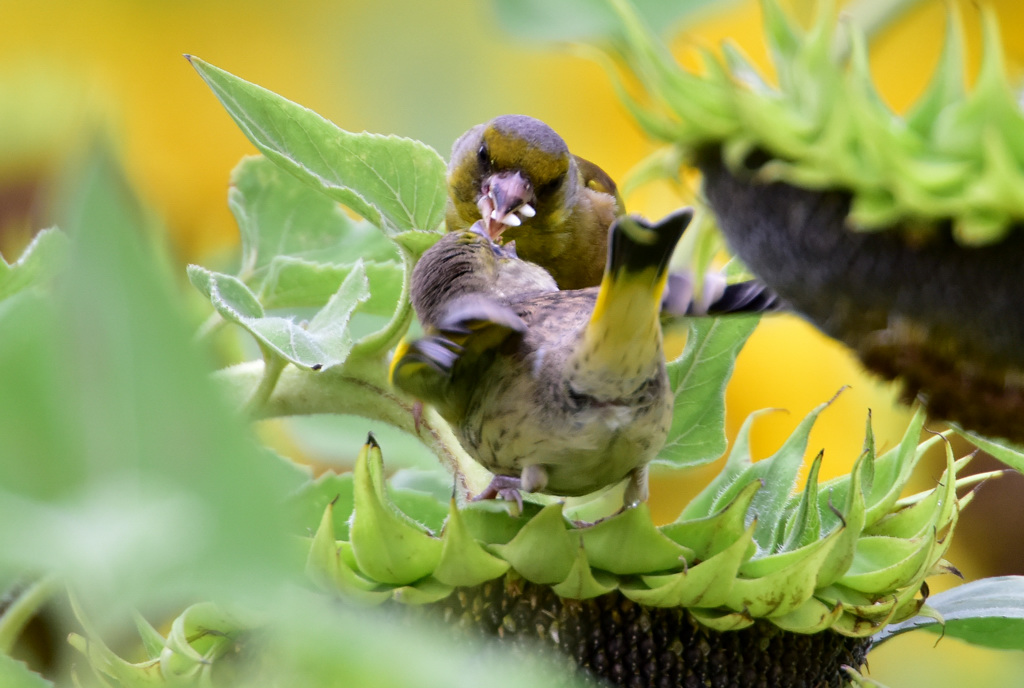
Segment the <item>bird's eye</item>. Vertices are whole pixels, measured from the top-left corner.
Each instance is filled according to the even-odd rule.
[[[482,144],[478,150],[477,153],[478,160],[481,165],[488,166],[490,165],[490,158],[488,149],[486,144]]]

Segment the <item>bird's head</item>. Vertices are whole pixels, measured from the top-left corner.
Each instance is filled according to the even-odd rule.
[[[489,238],[482,222],[478,222],[471,229],[447,233],[423,254],[414,267],[411,284],[411,298],[414,309],[423,324],[435,325],[442,307],[454,298],[471,293],[489,293],[497,277],[498,261],[508,257],[509,250],[493,243]]]
[[[578,172],[564,140],[551,128],[539,120],[523,115],[503,115],[471,129],[455,142],[448,172],[449,194],[449,219],[454,214],[457,226],[465,226],[483,218],[491,239],[497,240],[508,227],[550,224],[565,203],[565,194],[569,186],[565,182]]]

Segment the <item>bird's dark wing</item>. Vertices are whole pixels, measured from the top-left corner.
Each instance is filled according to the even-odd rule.
[[[456,299],[446,308],[437,328],[440,333],[451,341],[462,347],[464,355],[473,355],[501,345],[511,334],[521,334],[526,331],[527,325],[513,309],[487,296],[473,294]]]
[[[493,360],[497,349],[511,336],[521,335],[526,329],[526,324],[512,309],[490,298],[478,295],[469,295],[456,299],[445,308],[438,324],[425,336],[410,343],[397,353],[398,358],[392,367],[392,381],[398,388],[419,399],[432,404],[447,418],[456,417],[462,413],[473,381],[478,380]]]

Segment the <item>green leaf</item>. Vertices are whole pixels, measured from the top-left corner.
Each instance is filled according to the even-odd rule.
[[[953,517],[958,504],[956,492],[958,485],[957,474],[972,460],[973,454],[954,462],[951,445],[946,442],[947,469],[938,486],[922,494],[906,498],[896,505],[895,509],[880,519],[864,532],[868,535],[880,535],[907,539],[922,538],[943,530]],[[984,474],[971,477],[984,479]],[[966,504],[959,504],[961,508]]]
[[[75,633],[71,633],[68,638],[69,644],[84,655],[91,665],[96,675],[106,687],[111,684],[101,677],[107,676],[113,678],[118,684],[135,688],[150,686],[165,686],[167,682],[162,674],[160,659],[151,659],[138,663],[131,663],[116,655],[103,641],[99,636],[91,633],[88,639]]]
[[[398,257],[394,246],[369,222],[352,220],[335,201],[287,173],[263,156],[251,156],[243,159],[232,172],[228,202],[238,224],[241,235],[241,264],[238,277],[259,294],[273,260],[285,257],[298,259],[315,264],[341,264],[350,265],[360,258],[366,261],[395,261]],[[322,305],[337,288],[337,283],[321,302],[312,305]],[[264,300],[265,307],[274,308]]]
[[[253,624],[248,614],[243,615],[211,602],[201,602],[191,606],[174,619],[165,641],[166,647],[161,657],[161,668],[165,676],[190,676],[195,670],[211,664],[218,658],[233,649],[236,635],[251,628]]]
[[[866,525],[873,524],[892,509],[910,478],[917,463],[928,449],[934,444],[942,440],[941,436],[935,435],[920,443],[919,440],[926,416],[925,406],[918,406],[899,444],[872,462],[873,479],[870,492],[866,492],[865,499],[867,510]],[[827,492],[824,485],[821,493],[823,499]]]
[[[265,317],[264,309],[256,296],[243,281],[233,276],[211,271],[196,265],[189,265],[187,271],[190,280],[194,286],[210,300],[221,315],[230,321],[242,324],[244,320],[255,320]]]
[[[46,577],[24,585],[17,583],[5,589],[0,606],[0,655],[10,653],[29,622],[35,617],[46,602],[61,588],[54,577]]]
[[[347,324],[355,308],[369,298],[369,287],[364,266],[359,262],[353,268],[327,303],[309,322],[308,331],[329,347],[331,343],[347,338]],[[338,363],[348,354],[346,350],[340,357]],[[339,347],[336,351],[341,351],[344,347]]]
[[[774,455],[755,463],[750,459],[749,434],[756,413],[748,417],[738,434],[723,470],[684,510],[683,518],[699,518],[725,506],[750,485],[754,481],[760,480],[765,486],[753,497],[748,520],[756,517],[759,521],[755,539],[761,550],[774,551],[780,523],[786,515],[784,507],[795,484],[797,473],[802,463],[810,431],[818,415],[830,402],[826,402],[810,412]]]
[[[440,532],[448,515],[444,502],[440,501],[430,494],[416,490],[398,489],[392,483],[389,493],[392,501],[397,509],[433,532]]]
[[[149,606],[204,595],[244,596],[287,577],[288,543],[278,512],[286,488],[274,483],[280,467],[257,446],[239,418],[225,407],[208,374],[208,364],[193,345],[192,328],[181,312],[177,288],[149,239],[152,229],[109,152],[97,147],[72,177],[62,204],[61,224],[74,239],[67,266],[47,299],[26,291],[0,308],[0,379],[18,394],[0,394],[0,453],[18,461],[0,461],[0,571],[55,573],[77,589],[85,603],[111,613],[144,600]]]
[[[543,509],[534,503],[524,502],[523,514],[512,517],[506,504],[492,500],[470,502],[460,510],[461,517],[468,529],[478,541],[496,544],[508,544],[527,523]]]
[[[592,41],[617,37],[621,32],[621,23],[609,4],[592,0],[561,0],[557,2],[542,0],[495,0],[494,4],[499,22],[504,29],[520,38],[543,41]],[[718,11],[735,3],[732,2],[714,2],[710,0],[633,0],[637,13],[651,25],[665,31],[679,25],[712,8]]]
[[[53,688],[54,684],[30,669],[24,664],[7,655],[0,653],[0,684],[6,688]]]
[[[872,448],[862,453],[851,470],[851,481],[841,522],[829,527],[843,529],[828,559],[819,572],[817,583],[819,588],[833,583],[848,570],[855,556],[857,542],[863,534],[866,516],[864,477],[871,474],[866,468],[874,460],[873,433],[870,428],[870,416],[867,442]],[[819,510],[823,508],[820,502],[813,507]]]
[[[804,602],[800,607],[784,615],[772,617],[772,623],[782,629],[806,634],[821,633],[832,627],[842,614],[844,608],[839,604],[831,606],[813,597]]]
[[[393,241],[408,250],[412,256],[417,258],[441,238],[441,234],[439,232],[419,230],[414,229],[401,232],[391,237]]]
[[[867,594],[836,584],[832,584],[816,591],[816,597],[830,604],[841,603],[844,610],[844,618],[849,615],[877,626],[887,624],[901,605],[908,602],[915,603],[919,590],[919,586],[910,585],[879,600],[875,594]],[[846,622],[851,622],[855,619],[846,619]]]
[[[759,321],[757,317],[691,318],[689,335],[683,352],[678,359],[668,364],[668,375],[675,397],[673,417],[666,443],[656,460],[679,467],[688,467],[705,464],[719,457],[727,447],[724,431],[724,390],[732,373],[736,357]]]
[[[327,369],[345,362],[354,344],[348,329],[349,321],[357,306],[369,298],[369,287],[364,266],[357,262],[327,303],[305,327],[290,318],[267,316],[257,298],[242,281],[235,277],[210,271],[195,265],[188,266],[188,275],[193,284],[208,297],[222,317],[241,326],[253,335],[263,348],[296,365],[316,370]]]
[[[691,616],[702,625],[719,632],[727,632],[741,630],[754,624],[754,618],[744,612],[724,612],[718,609],[705,609],[695,608],[688,611]]]
[[[336,293],[342,283],[357,267],[358,263],[343,264],[315,262],[291,256],[276,256],[269,263],[258,293],[258,299],[265,309],[321,308]],[[360,312],[390,317],[395,311],[401,296],[403,269],[400,262],[364,262],[363,267],[369,284],[369,297],[360,306]]]
[[[876,644],[902,633],[920,628],[962,639],[972,644],[990,648],[1024,650],[1024,576],[1006,576],[987,578],[970,582],[928,598],[928,606],[941,616],[945,623],[932,618],[920,616],[888,627],[876,637]]]
[[[846,587],[867,593],[879,590],[890,590],[902,587],[920,571],[924,563],[930,559],[931,552],[935,545],[934,535],[930,533],[922,538],[910,540],[881,536],[866,536],[857,541],[855,558],[850,567],[838,582]]]
[[[723,468],[708,484],[683,510],[678,520],[700,519],[710,516],[721,508],[722,494],[727,490],[734,493],[740,493],[751,488],[746,484],[739,483],[739,479],[753,464],[750,449],[750,433],[754,421],[758,416],[772,411],[772,409],[763,409],[752,413],[745,419],[737,434]],[[756,480],[760,484],[760,477]],[[754,493],[750,493],[751,499]]]
[[[274,163],[351,209],[390,235],[409,229],[434,230],[442,221],[447,197],[444,160],[430,147],[420,142],[400,137],[346,132],[314,112],[194,57],[188,57],[191,63],[251,142]]]
[[[68,237],[56,227],[40,231],[13,264],[7,262],[0,255],[0,301],[28,287],[38,284],[55,275],[64,263],[68,252]]]
[[[323,514],[328,505],[332,505],[333,523],[332,538],[347,540],[349,536],[348,525],[354,506],[352,473],[341,475],[329,471],[299,488],[288,500],[286,504],[288,511],[293,516],[298,533],[303,535],[315,532],[320,527]]]

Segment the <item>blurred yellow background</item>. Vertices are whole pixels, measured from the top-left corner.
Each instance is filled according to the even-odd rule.
[[[542,118],[562,134],[573,151],[596,162],[620,181],[652,148],[618,104],[600,67],[560,50],[517,42],[502,32],[488,2],[399,0],[353,1],[185,0],[170,2],[135,0],[66,0],[48,3],[0,1],[4,39],[0,44],[0,253],[13,260],[33,231],[50,223],[49,202],[63,166],[98,129],[111,135],[139,192],[168,226],[174,258],[181,263],[228,255],[237,243],[237,230],[226,204],[228,174],[240,157],[255,151],[183,58],[188,52],[319,112],[343,128],[404,135],[428,142],[446,158],[452,141],[468,127],[502,113],[519,112]],[[896,444],[909,415],[891,387],[865,376],[847,351],[792,316],[767,317],[741,355],[728,395],[728,429],[732,435],[750,412],[767,406],[781,410],[758,421],[752,438],[756,458],[772,453],[808,411],[849,385],[811,434],[810,454],[825,448],[824,478],[846,471],[861,450],[866,414],[871,409],[880,450]],[[1024,659],[1017,654],[981,651],[925,636],[900,638],[871,656],[872,676],[895,688],[956,685],[995,686],[1024,684]],[[872,44],[872,68],[881,93],[895,109],[902,110],[920,94],[937,59],[944,32],[946,3],[933,0],[921,3]],[[983,509],[984,521],[962,519],[970,549],[959,547],[950,557],[971,579],[999,573],[1023,573],[1020,521],[1012,498],[1000,502],[996,490],[985,490],[979,502],[991,497],[1000,508]],[[740,1],[688,28],[672,42],[681,55],[692,45],[713,45],[728,35],[760,65],[767,66],[757,3]],[[706,469],[680,478],[663,476],[653,484],[652,509],[664,521],[712,474]],[[999,15],[1011,74],[1020,75],[1024,62],[1024,4],[1017,0],[991,2]],[[688,201],[667,186],[647,188],[626,201],[632,211],[655,215]],[[977,68],[979,41],[978,9],[972,1],[959,2],[969,46],[968,75]],[[803,20],[812,17],[814,2],[785,3]],[[923,469],[919,490],[930,486],[940,470]]]

